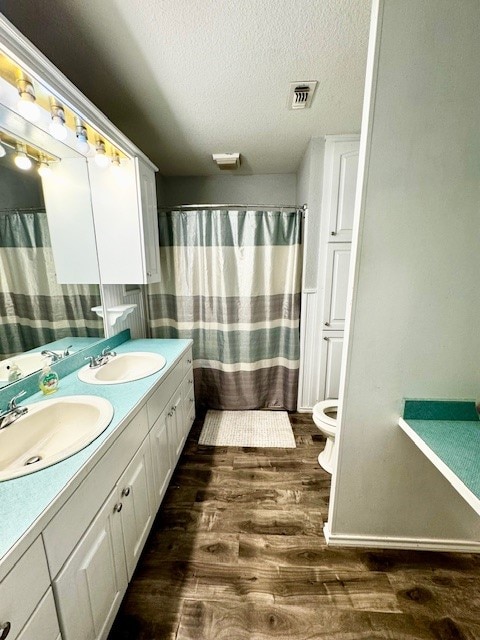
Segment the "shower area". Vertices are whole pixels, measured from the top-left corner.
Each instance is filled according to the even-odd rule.
[[[297,405],[302,255],[302,222],[304,211],[296,206],[278,205],[186,205],[158,209],[161,273],[161,282],[147,286],[146,296],[149,321],[149,336],[155,338],[191,338],[193,342],[195,393],[199,408],[225,410],[276,409],[295,410]]]

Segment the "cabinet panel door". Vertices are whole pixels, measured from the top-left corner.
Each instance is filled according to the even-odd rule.
[[[351,249],[351,243],[341,243],[337,244],[329,243],[327,249],[327,261],[323,317],[324,329],[333,330],[343,330],[345,325],[345,321],[347,302],[348,281]]]
[[[122,505],[121,517],[128,576],[130,580],[151,527],[154,515],[151,472],[151,462],[149,440],[146,439],[127,468],[118,484],[119,490],[118,499]]]
[[[60,637],[60,633],[53,595],[51,589],[49,589],[17,639],[18,640],[56,640]]]
[[[337,399],[339,395],[339,389],[343,344],[343,332],[323,332],[321,356],[320,391],[322,399]]]
[[[165,493],[172,470],[172,453],[170,449],[167,424],[167,409],[160,416],[150,432],[150,442],[151,446],[154,490],[154,501],[155,511],[157,510]]]
[[[140,192],[140,207],[142,212],[143,228],[143,236],[145,259],[146,283],[160,282],[159,238],[157,214],[157,205],[155,181],[155,175],[152,169],[143,163],[141,160],[137,159],[137,168]]]
[[[111,494],[53,584],[62,633],[63,640],[96,640],[105,636],[113,621],[127,586],[127,575],[123,545],[121,516],[115,509],[117,502],[117,488]]]
[[[331,241],[351,241],[352,237],[355,198],[359,153],[359,141],[336,141],[334,145],[333,155],[331,159],[333,165],[331,173],[331,184],[326,188],[330,188],[330,197],[329,208],[330,214],[329,233]]]

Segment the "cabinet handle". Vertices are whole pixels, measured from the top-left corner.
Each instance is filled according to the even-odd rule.
[[[331,338],[327,337],[322,338],[326,341],[327,341]]]
[[[172,408],[173,413],[174,412],[176,412],[176,408],[178,407],[174,406]]]
[[[147,276],[150,277],[152,276],[152,273],[147,271]]]
[[[193,380],[191,378],[188,382],[188,384],[193,384]]]
[[[330,323],[329,322],[325,322],[324,325],[328,327],[330,326]]]
[[[193,403],[194,401],[194,399],[192,398],[190,398],[190,403]]]
[[[129,496],[131,490],[129,486],[126,486],[122,491],[122,497],[126,497]]]
[[[191,359],[187,359],[187,364],[192,364],[192,360]]]
[[[115,504],[114,508],[114,512],[119,513],[122,509],[123,505],[120,501],[119,503]]]
[[[0,636],[0,640],[4,640],[9,634],[11,628],[11,624],[8,620],[0,626],[0,630],[1,634]]]
[[[168,417],[172,417],[173,416],[173,412],[171,411],[168,413]]]
[[[336,236],[337,235],[335,231],[331,231],[331,236]]]

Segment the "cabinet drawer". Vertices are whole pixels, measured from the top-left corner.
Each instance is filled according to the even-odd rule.
[[[51,587],[47,592],[21,633],[16,640],[60,640],[60,633],[53,595]]]
[[[180,385],[185,374],[184,369],[186,356],[179,362],[147,401],[148,423],[150,428],[153,426],[166,407],[168,403],[175,391]]]
[[[148,432],[147,415],[144,406],[135,416],[101,459],[58,513],[45,528],[43,535],[46,553],[52,577],[56,575],[94,517],[132,458]]]
[[[0,624],[10,623],[11,627],[9,639],[15,640],[35,609],[50,585],[50,579],[46,559],[40,536],[29,548],[0,584]]]

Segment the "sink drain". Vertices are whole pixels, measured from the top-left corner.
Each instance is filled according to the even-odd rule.
[[[24,466],[30,465],[38,462],[42,460],[41,456],[35,455],[37,456],[33,456],[26,460],[26,461],[24,464]]]

